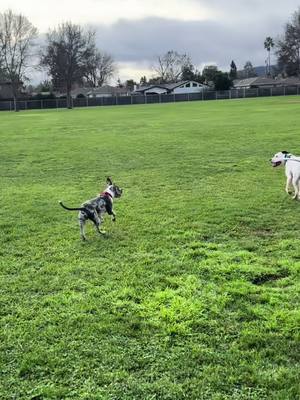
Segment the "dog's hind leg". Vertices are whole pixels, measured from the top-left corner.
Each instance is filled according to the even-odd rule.
[[[299,190],[299,180],[297,179],[293,179],[292,184],[294,188],[294,194],[293,199],[297,199],[298,198]]]
[[[300,180],[298,180],[298,189],[297,200],[300,200]]]
[[[85,241],[86,239],[84,228],[86,220],[86,219],[85,215],[81,212],[79,212],[78,219],[79,217],[80,234],[81,239]]]
[[[93,220],[92,220],[95,226],[97,232],[102,235],[105,234],[105,231],[101,231],[100,228],[102,221],[98,216],[95,212],[95,214]]]

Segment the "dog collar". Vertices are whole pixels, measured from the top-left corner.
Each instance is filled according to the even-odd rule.
[[[285,154],[284,159],[284,166],[286,164],[289,159],[291,159],[291,154]]]
[[[113,197],[110,193],[105,191],[106,192],[103,192],[99,195],[104,196],[109,196],[110,198],[114,198]]]

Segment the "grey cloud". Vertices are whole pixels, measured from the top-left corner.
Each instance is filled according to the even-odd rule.
[[[286,19],[295,11],[300,7],[299,0],[286,0],[281,2],[272,0],[193,0],[194,3],[204,6],[216,13],[225,17],[223,18],[236,22],[241,21],[242,23],[245,21],[256,21],[278,19],[283,17]]]
[[[154,63],[156,57],[172,49],[182,53],[186,52],[191,56],[194,63],[198,65],[211,61],[215,62],[221,67],[228,66],[233,58],[239,67],[243,66],[246,60],[250,60],[257,65],[263,64],[266,56],[263,44],[265,37],[269,35],[274,36],[282,32],[282,25],[287,20],[282,17],[268,20],[263,24],[259,24],[254,20],[250,18],[247,24],[234,23],[228,24],[228,21],[184,21],[159,18],[148,18],[134,21],[126,20],[121,20],[110,26],[97,26],[97,42],[99,47],[111,53],[117,61],[127,62],[146,63],[150,66]]]

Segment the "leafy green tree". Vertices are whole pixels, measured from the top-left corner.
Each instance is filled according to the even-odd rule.
[[[122,88],[124,88],[124,82],[123,84],[120,78],[118,78],[117,81],[117,87]]]
[[[202,72],[202,75],[204,79],[205,83],[214,82],[216,75],[218,71],[218,70],[217,66],[213,65],[207,65],[209,66],[205,66]]]
[[[133,91],[136,84],[136,82],[132,79],[128,79],[130,80],[126,80],[125,85],[125,86],[128,90]]]
[[[247,61],[244,66],[244,71],[243,69],[244,77],[247,78],[256,77],[257,75],[253,66],[251,62],[252,61]]]
[[[199,83],[203,83],[205,82],[205,78],[203,76],[200,71],[196,70],[194,74],[194,78],[193,80]]]
[[[162,77],[153,77],[149,79],[148,84],[151,85],[158,85],[162,83],[161,78]]]
[[[144,86],[147,85],[147,80],[146,76],[142,76],[140,79],[140,85]]]
[[[237,67],[234,61],[232,60],[231,62],[229,76],[231,80],[237,79]]]
[[[215,90],[228,90],[230,89],[232,85],[232,81],[230,78],[228,73],[220,71],[217,71],[217,72],[214,78],[214,82]]]
[[[35,90],[38,92],[51,92],[53,91],[53,87],[52,82],[48,80],[45,80],[36,86]]]
[[[273,39],[271,37],[267,37],[264,42],[264,47],[267,51],[268,52],[267,65],[267,75],[270,76],[271,76],[271,50],[274,46],[275,45]]]
[[[300,9],[293,14],[291,21],[286,24],[285,29],[284,35],[282,39],[278,41],[276,55],[277,53],[277,61],[279,70],[289,76],[300,75]]]
[[[193,80],[194,80],[195,76],[194,70],[194,66],[191,64],[187,64],[182,67],[181,78],[182,81]]]

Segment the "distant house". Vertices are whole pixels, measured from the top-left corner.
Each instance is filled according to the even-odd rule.
[[[240,80],[235,80],[233,83],[234,88],[238,89],[242,89],[263,88],[270,88],[278,86],[273,78],[263,77],[251,77],[253,78],[248,78]]]
[[[194,81],[181,81],[181,82],[166,84],[157,84],[142,86],[134,90],[133,94],[153,95],[162,94],[178,94],[197,93],[201,92],[210,88],[208,86]]]
[[[250,78],[239,80],[235,80],[234,83],[234,88],[238,89],[242,89],[263,88],[288,87],[289,86],[300,86],[300,80],[298,77],[294,77],[275,79],[267,77],[252,77],[254,78]]]
[[[13,97],[13,92],[12,83],[9,81],[1,81],[0,79],[0,99],[12,99]],[[24,94],[23,85],[24,84],[20,83],[19,88],[19,95],[23,95]]]
[[[74,89],[71,92],[71,96],[73,99],[83,97],[87,97],[89,92],[91,91],[91,88],[79,87]],[[66,94],[64,93],[61,95],[65,96]]]
[[[111,85],[106,85],[104,86],[90,89],[88,93],[88,97],[102,97],[121,96],[125,96],[130,94],[130,92],[127,88],[110,86]]]
[[[279,80],[281,86],[300,86],[300,81],[299,77],[289,77],[287,78],[283,78]]]
[[[109,85],[99,87],[95,88],[88,88],[84,87],[80,88],[77,88],[71,91],[71,94],[72,98],[84,97],[93,98],[103,97],[120,96],[125,96],[129,94],[130,94],[127,88],[114,87]]]

